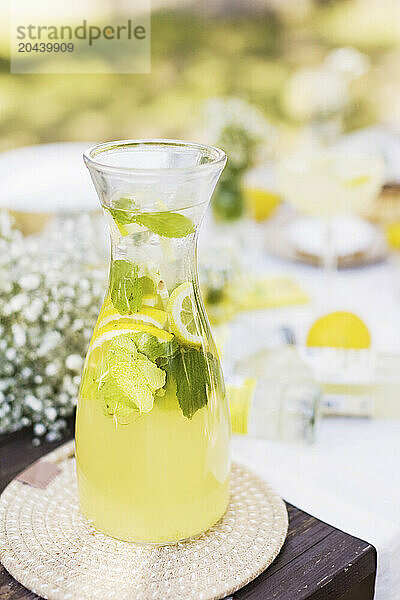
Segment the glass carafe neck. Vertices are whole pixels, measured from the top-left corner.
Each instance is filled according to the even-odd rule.
[[[209,201],[226,161],[226,155],[222,150],[204,145],[171,140],[141,140],[115,142],[97,146],[89,150],[84,156],[102,205],[107,208],[118,212],[122,225],[126,224],[134,213],[152,213],[184,211],[202,205],[206,205]],[[166,237],[172,237],[176,228],[180,231],[179,222],[166,222]],[[163,234],[163,226],[157,233]]]
[[[193,232],[181,238],[174,238],[162,237],[144,227],[137,228],[137,230],[126,235],[122,235],[116,230],[115,223],[110,223],[111,239],[111,259],[109,285],[111,290],[116,270],[121,269],[136,273],[142,288],[141,292],[143,296],[159,296],[157,306],[161,305],[159,300],[164,298],[163,309],[168,299],[167,290],[175,287],[185,281],[197,282],[197,248],[198,228],[193,222]]]
[[[114,306],[122,314],[130,314],[139,310],[142,298],[165,310],[169,294],[184,282],[190,281],[197,287],[196,246],[198,229],[226,160],[225,152],[208,146],[177,141],[158,140],[152,141],[127,141],[115,142],[94,147],[85,154],[85,160],[93,180],[109,225],[112,245],[112,258],[110,272],[110,290],[115,300]]]

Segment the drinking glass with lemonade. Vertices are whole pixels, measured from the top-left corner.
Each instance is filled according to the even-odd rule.
[[[337,258],[335,254],[333,237],[332,220],[335,215],[359,213],[365,211],[376,197],[383,183],[383,174],[384,166],[381,157],[373,154],[361,154],[349,152],[344,149],[320,147],[292,155],[280,161],[277,166],[277,176],[280,190],[284,199],[302,214],[322,218],[325,228],[325,236],[324,251],[322,259],[327,281],[327,288],[331,287],[332,274],[337,269]]]
[[[112,249],[108,287],[86,357],[79,396],[76,430],[76,450],[79,500],[82,511],[96,529],[116,538],[133,542],[162,544],[171,543],[199,534],[214,525],[226,511],[229,497],[230,451],[230,421],[221,367],[199,290],[196,256],[198,228],[226,160],[225,153],[215,148],[175,141],[126,141],[99,145],[88,151],[85,158],[109,225]]]

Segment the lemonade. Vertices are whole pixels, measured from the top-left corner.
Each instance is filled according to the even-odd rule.
[[[111,230],[112,256],[108,289],[86,357],[79,397],[76,431],[76,450],[79,499],[82,512],[98,530],[121,540],[159,544],[172,543],[201,533],[213,525],[224,514],[229,500],[230,443],[230,422],[221,368],[199,293],[196,259],[196,228],[207,205],[204,201],[171,208],[158,195],[142,194],[137,188],[135,194],[115,193],[102,204]]]
[[[278,164],[277,174],[280,189],[284,198],[301,213],[318,217],[329,218],[337,214],[358,213],[366,210],[377,195],[382,185],[383,179],[383,163],[379,156],[350,154],[343,149],[335,149],[318,148],[287,157]]]
[[[176,392],[171,384],[164,397],[158,399],[151,411],[143,415],[136,421],[130,424],[119,424],[115,418],[106,418],[100,404],[93,398],[86,398],[80,403],[77,430],[77,461],[81,507],[83,512],[93,523],[96,528],[120,539],[144,542],[170,542],[189,537],[211,527],[225,511],[228,499],[228,446],[229,430],[222,414],[214,423],[206,409],[199,410],[190,420],[183,416],[177,401]],[[204,435],[210,427],[214,430],[210,439]]]

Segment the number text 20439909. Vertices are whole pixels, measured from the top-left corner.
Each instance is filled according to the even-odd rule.
[[[36,52],[34,53],[57,52],[73,52],[75,48],[74,47],[74,43],[71,42],[67,43],[50,43],[52,42],[43,43],[45,42],[32,44],[33,43],[22,43],[22,42],[18,44],[18,53],[29,53]]]

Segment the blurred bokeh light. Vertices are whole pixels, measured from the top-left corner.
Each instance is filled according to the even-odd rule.
[[[152,23],[152,70],[150,75],[10,75],[9,70],[7,29],[4,21],[0,31],[0,149],[4,150],[24,145],[58,141],[97,140],[136,137],[198,137],[200,106],[210,96],[238,96],[261,107],[270,121],[290,130],[300,127],[308,114],[307,107],[292,101],[297,81],[319,67],[331,50],[340,46],[350,46],[365,53],[371,62],[371,68],[351,85],[352,102],[344,114],[344,130],[351,130],[380,121],[387,121],[396,126],[400,123],[400,83],[394,76],[400,68],[400,5],[397,0],[337,0],[333,1],[289,0],[260,0],[256,2],[217,0],[205,3],[161,1],[153,2]],[[325,84],[335,88],[335,98],[340,101],[340,90],[325,79]],[[129,4],[120,1],[121,6],[129,11]],[[103,2],[99,0],[99,11]]]

